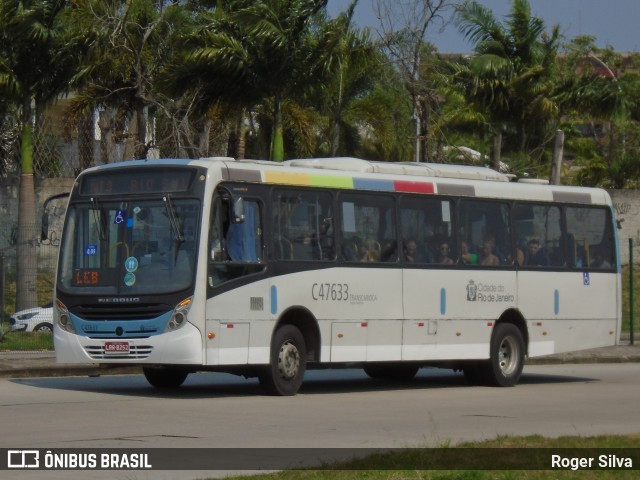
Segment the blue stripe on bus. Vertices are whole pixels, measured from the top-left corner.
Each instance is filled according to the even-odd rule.
[[[441,288],[440,295],[440,311],[442,315],[445,315],[446,311],[446,290],[445,288]]]
[[[385,191],[395,191],[395,186],[393,181],[389,180],[373,179],[357,178],[353,178],[354,189],[372,190]]]
[[[560,295],[559,290],[556,289],[554,292],[554,314],[557,315],[559,314],[560,308]]]
[[[274,284],[271,287],[271,312],[274,316],[276,314],[278,310],[277,299],[277,288]]]

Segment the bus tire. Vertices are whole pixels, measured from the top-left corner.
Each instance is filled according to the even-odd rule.
[[[301,387],[306,369],[306,346],[302,334],[295,326],[285,325],[276,330],[271,343],[270,362],[259,376],[260,385],[269,395],[286,396],[295,395]]]
[[[143,372],[146,379],[153,387],[167,389],[179,388],[184,382],[189,374],[187,370],[169,367],[143,367]]]
[[[490,386],[509,387],[515,386],[519,380],[524,366],[525,356],[525,347],[523,337],[520,331],[515,325],[508,323],[499,323],[495,328],[491,338],[490,351],[490,357],[489,361],[483,364],[482,373],[486,384]]]

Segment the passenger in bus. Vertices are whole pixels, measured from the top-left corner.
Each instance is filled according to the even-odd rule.
[[[482,259],[480,264],[486,266],[496,266],[500,265],[500,261],[498,257],[493,253],[494,247],[494,242],[490,238],[484,241],[482,249]]]
[[[370,261],[369,254],[361,238],[356,235],[347,241],[343,249],[343,255],[344,259],[348,261],[361,262],[366,262]]]
[[[405,241],[404,256],[405,261],[412,263],[419,261],[417,249],[418,251],[417,242],[412,238]]]
[[[471,252],[468,244],[465,240],[460,243],[460,263],[467,265],[473,265],[477,264],[478,260],[477,254]]]
[[[448,242],[442,242],[439,246],[437,255],[435,263],[447,265],[451,265],[455,263],[453,259],[449,256],[450,254],[450,248]]]
[[[526,266],[549,266],[549,260],[544,251],[541,247],[539,240],[535,239],[531,239],[528,244],[528,252],[526,258]]]

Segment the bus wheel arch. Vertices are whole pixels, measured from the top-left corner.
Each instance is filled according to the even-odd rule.
[[[529,337],[525,319],[516,309],[511,309],[504,312],[494,324],[490,340],[490,351],[488,360],[466,363],[463,369],[465,377],[470,384],[504,387],[515,386],[519,381],[524,365],[525,358],[528,352]]]
[[[319,331],[317,327],[317,323],[311,314],[303,309],[291,309],[284,314],[276,325],[273,332],[268,363],[259,375],[260,386],[269,394],[283,396],[295,395],[301,386],[306,370],[306,362],[316,360],[315,356],[319,354]]]
[[[274,334],[280,328],[284,325],[291,325],[297,328],[303,336],[306,347],[306,358],[307,362],[320,362],[320,332],[317,320],[313,314],[307,309],[303,307],[293,307],[286,310],[279,319],[273,331]]]

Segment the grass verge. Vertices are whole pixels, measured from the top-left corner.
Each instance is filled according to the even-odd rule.
[[[5,327],[4,334],[0,334],[0,351],[42,351],[53,350],[53,339],[51,333],[19,332],[9,332]]]

